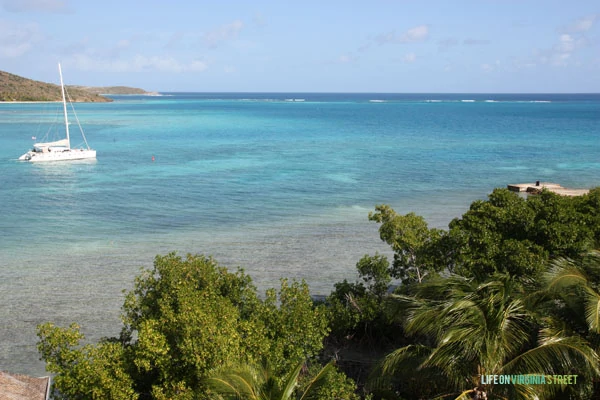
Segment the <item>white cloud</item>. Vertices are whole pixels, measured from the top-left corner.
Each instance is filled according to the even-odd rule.
[[[130,40],[126,39],[122,39],[117,42],[116,47],[122,49],[128,48],[131,44]]]
[[[323,64],[329,65],[333,64],[342,65],[349,65],[355,63],[358,59],[359,61],[359,57],[350,52],[351,53],[342,54],[336,57],[335,56],[330,59],[325,60],[324,59]]]
[[[595,25],[600,19],[600,14],[595,14],[586,16],[577,20],[570,24],[562,27],[558,30],[559,34],[554,44],[550,48],[534,50],[531,60],[518,60],[515,64],[518,68],[529,67],[539,65],[550,65],[559,67],[572,66],[581,66],[581,61],[579,55],[585,48],[590,46],[591,41],[587,38],[587,34]]]
[[[563,34],[559,36],[559,41],[557,45],[555,45],[555,48],[558,53],[570,53],[574,51],[576,47],[576,42],[574,38],[569,34]]]
[[[582,34],[571,31],[571,33],[564,33],[560,34],[554,46],[549,50],[540,52],[544,57],[544,61],[553,65],[560,66],[565,66],[572,60],[577,52],[588,45],[587,39]]]
[[[351,63],[357,60],[357,57],[351,54],[344,54],[339,57],[337,61],[338,63],[345,64]]]
[[[32,50],[35,45],[41,41],[42,37],[36,24],[15,24],[9,21],[4,20],[0,20],[0,56],[6,58],[13,58],[21,56]]]
[[[404,32],[400,34],[398,34],[394,31],[378,35],[373,39],[381,45],[391,43],[403,44],[410,43],[422,42],[428,39],[429,35],[429,29],[427,25],[419,25]]]
[[[600,21],[600,14],[592,14],[579,19],[570,25],[562,29],[563,32],[568,33],[583,33],[588,31],[593,28],[596,22]]]
[[[561,64],[566,62],[571,56],[571,54],[569,53],[561,53],[563,54],[558,54],[555,61],[556,61],[557,64]]]
[[[427,39],[429,34],[429,29],[427,25],[421,25],[414,28],[410,29],[401,36],[401,42],[406,43],[418,42],[423,41]]]
[[[408,53],[406,54],[405,54],[403,58],[402,57],[403,62],[408,63],[412,63],[416,61],[416,57],[417,58],[415,53]]]
[[[164,46],[165,49],[174,49],[178,47],[184,40],[186,35],[182,32],[176,32],[171,34],[170,34]]]
[[[200,60],[196,60],[184,65],[183,68],[185,71],[196,72],[202,72],[208,69],[208,63],[204,61]]]
[[[456,47],[461,45],[466,46],[481,46],[490,44],[490,41],[485,39],[480,39],[468,38],[461,41],[455,38],[446,38],[448,39],[439,40],[437,43],[438,47],[438,51],[449,51],[452,47]]]
[[[132,42],[127,39],[121,39],[115,42],[110,47],[94,47],[93,40],[86,36],[84,36],[79,41],[71,43],[66,46],[62,46],[60,49],[61,56],[68,58],[71,57],[82,55],[98,60],[115,60],[121,57],[125,52],[134,53],[134,50],[131,50]]]
[[[174,73],[189,72],[202,72],[208,68],[208,64],[201,60],[195,60],[183,63],[171,57],[165,57],[153,56],[149,57],[138,54],[129,59],[123,60],[104,60],[81,54],[74,57],[74,63],[76,67],[82,70],[92,71],[115,72],[123,73],[126,72],[132,72],[153,71]]]
[[[237,38],[240,32],[244,28],[244,24],[241,20],[237,20],[231,23],[223,25],[211,31],[204,34],[203,39],[204,43],[210,48],[217,48],[223,43]]]
[[[499,69],[501,64],[499,60],[497,60],[493,63],[485,63],[481,65],[481,69],[485,72],[491,72],[495,71]]]
[[[446,39],[440,40],[437,42],[439,51],[445,51],[451,48],[452,47],[458,46],[459,42],[457,39],[453,38],[448,38]]]
[[[21,44],[14,44],[10,46],[4,47],[4,45],[0,51],[0,56],[7,58],[15,58],[20,56],[26,53],[30,50],[31,46],[25,42]]]
[[[2,6],[4,10],[11,12],[35,12],[58,13],[69,12],[66,1],[60,0],[2,0]]]
[[[463,41],[463,44],[471,46],[472,45],[486,45],[490,43],[490,41],[489,40],[481,39],[476,39],[468,38]]]

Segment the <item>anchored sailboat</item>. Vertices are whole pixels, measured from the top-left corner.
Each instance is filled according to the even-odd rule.
[[[33,162],[56,161],[61,161],[87,159],[96,159],[96,150],[91,149],[88,144],[83,131],[77,117],[76,119],[84,141],[86,148],[71,148],[68,116],[67,107],[67,103],[61,68],[60,64],[58,64],[60,78],[64,116],[65,128],[65,138],[57,141],[34,143],[33,149],[22,155],[18,160]]]

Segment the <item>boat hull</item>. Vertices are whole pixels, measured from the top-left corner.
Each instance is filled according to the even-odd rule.
[[[36,162],[69,161],[73,160],[92,159],[96,159],[96,151],[90,149],[78,119],[77,122],[87,149],[79,148],[71,148],[70,143],[69,121],[68,118],[66,93],[60,63],[58,65],[61,88],[65,130],[65,137],[59,140],[34,143],[33,148],[29,151],[18,158],[19,161]]]
[[[46,152],[38,152],[30,151],[22,155],[19,159],[20,161],[35,162],[41,162],[64,161],[86,159],[96,159],[96,150],[80,149],[71,149],[66,151]]]

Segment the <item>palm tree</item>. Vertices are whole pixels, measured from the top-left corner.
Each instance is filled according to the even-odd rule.
[[[569,318],[569,322],[594,334],[600,334],[600,251],[596,250],[591,252],[578,263],[572,260],[561,258],[552,262],[550,270],[545,274],[546,291],[555,299],[559,300],[560,309],[566,311],[562,316]]]
[[[427,397],[454,398],[470,398],[476,390],[489,398],[536,399],[548,396],[557,386],[507,385],[495,385],[481,380],[481,376],[515,374],[556,374],[579,373],[588,376],[599,376],[598,354],[580,336],[573,334],[550,318],[543,319],[541,325],[526,305],[526,290],[521,282],[507,275],[496,275],[482,283],[459,276],[435,279],[413,287],[413,292],[402,296],[395,295],[391,298],[403,312],[403,326],[407,334],[411,335],[416,339],[415,343],[395,350],[384,359],[379,370],[385,378],[402,376],[400,391],[407,385],[413,385],[421,395],[428,389]]]
[[[333,362],[328,363],[315,375],[301,391],[297,390],[300,373],[305,367],[305,361],[301,362],[281,380],[274,375],[271,366],[264,360],[260,366],[249,364],[226,368],[216,371],[206,381],[210,389],[221,395],[228,400],[307,400],[316,399],[317,392],[324,382],[327,375],[334,367]]]
[[[563,321],[587,340],[596,351],[600,353],[600,251],[594,250],[585,255],[579,262],[563,258],[553,261],[549,270],[545,275],[545,286],[542,294],[548,297],[549,311],[558,319]],[[600,396],[600,383],[597,379],[593,382],[587,381],[588,398],[593,391],[596,396]]]

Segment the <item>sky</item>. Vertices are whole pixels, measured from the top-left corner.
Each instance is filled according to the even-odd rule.
[[[0,70],[40,81],[58,83],[57,62],[61,63],[66,84],[95,86],[127,85],[151,91],[241,92],[521,93],[600,93],[600,1],[596,0],[213,0],[91,0],[0,0]]]

